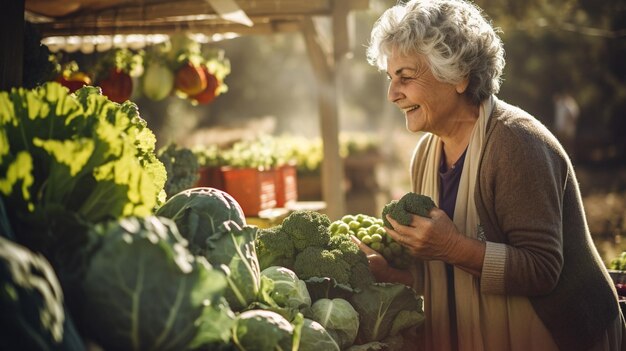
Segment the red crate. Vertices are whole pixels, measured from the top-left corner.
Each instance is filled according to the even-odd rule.
[[[210,187],[215,188],[220,190],[224,190],[224,181],[222,172],[219,166],[212,166],[208,167],[202,167],[198,170],[199,178],[194,187]]]
[[[297,177],[297,168],[293,165],[284,165],[277,168],[275,174],[276,177],[275,182],[276,197],[277,207],[286,207],[286,205],[296,202],[298,198]]]
[[[275,180],[274,170],[263,170],[251,168],[243,168],[221,167],[224,184],[224,190],[232,196],[240,205],[243,211],[246,216],[258,216],[259,212],[276,207]]]

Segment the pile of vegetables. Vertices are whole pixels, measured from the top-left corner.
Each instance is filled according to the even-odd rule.
[[[375,283],[367,266],[367,259],[347,235],[330,235],[330,219],[314,211],[298,211],[289,215],[279,226],[262,231],[247,224],[240,206],[228,193],[212,188],[191,188],[164,199],[165,169],[154,152],[154,137],[132,103],[115,104],[93,87],[84,87],[71,94],[55,82],[30,91],[19,88],[0,95],[0,303],[2,307],[0,349],[85,350],[94,344],[105,350],[398,350],[423,321],[422,300],[412,289],[401,284]]]
[[[402,284],[376,283],[369,270],[366,256],[351,239],[347,233],[331,233],[331,221],[326,215],[306,210],[292,212],[279,225],[260,230],[256,240],[256,246],[259,263],[262,269],[267,270],[277,266],[290,270],[306,283],[312,303],[310,310],[304,307],[300,309],[304,316],[320,323],[337,343],[341,350],[352,348],[356,350],[383,349],[391,350],[402,349],[404,342],[403,331],[414,330],[423,322],[422,300],[412,289]]]
[[[357,288],[370,284],[375,280],[369,270],[367,259],[364,254],[352,241],[348,235],[339,235],[331,236],[329,231],[330,221],[326,215],[313,211],[301,210],[293,212],[283,220],[282,224],[269,228],[260,230],[257,240],[257,250],[261,269],[276,265],[286,267],[293,270],[300,278],[305,279],[316,277],[328,277],[333,279],[338,283]]]

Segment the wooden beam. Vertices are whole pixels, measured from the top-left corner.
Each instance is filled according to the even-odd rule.
[[[175,23],[165,23],[148,25],[118,26],[80,27],[54,28],[41,23],[37,26],[39,31],[43,37],[62,36],[77,36],[131,34],[170,34],[182,31],[188,31],[198,33],[212,34],[221,33],[237,33],[241,35],[267,35],[286,32],[296,32],[301,30],[300,19],[279,19],[255,23],[254,27],[249,27],[234,23],[217,23],[210,21],[187,22]]]
[[[18,87],[22,85],[23,72],[24,22],[24,11],[25,5],[24,0],[11,0],[9,1],[0,1],[0,13],[2,14],[0,22],[0,90],[9,90],[14,87]]]

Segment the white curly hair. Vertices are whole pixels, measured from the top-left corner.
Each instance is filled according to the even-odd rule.
[[[496,31],[478,7],[472,3],[462,0],[411,0],[403,4],[399,4],[386,10],[374,25],[367,51],[367,61],[381,70],[386,70],[387,58],[395,48],[402,55],[421,54],[425,56],[435,77],[440,81],[455,84],[468,77],[469,83],[466,93],[478,104],[491,95],[499,92],[502,74],[505,64],[503,44]]]

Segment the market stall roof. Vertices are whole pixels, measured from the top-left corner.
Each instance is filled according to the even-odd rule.
[[[345,214],[345,193],[341,185],[344,177],[342,161],[339,155],[338,91],[335,73],[340,62],[350,50],[350,41],[347,18],[351,11],[369,9],[369,0],[12,0],[0,2],[0,53],[0,90],[21,85],[23,47],[20,40],[23,36],[23,21],[26,20],[36,25],[42,37],[135,34],[168,34],[184,31],[208,34],[235,33],[240,35],[259,34],[270,34],[288,31],[302,32],[317,80],[320,127],[325,157],[321,169],[323,199],[326,203],[326,212],[333,221]],[[313,20],[316,16],[330,18],[332,23],[332,32],[330,36],[321,35]]]
[[[93,35],[170,33],[174,31],[189,30],[214,33],[227,32],[234,32],[242,34],[270,34],[275,32],[299,30],[302,19],[311,16],[345,16],[349,11],[368,9],[368,0],[177,0],[25,0],[25,7],[32,20],[37,21],[43,36],[64,35]]]

